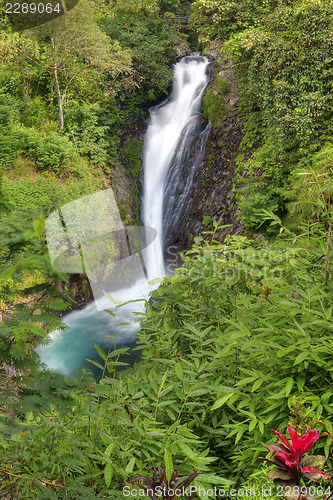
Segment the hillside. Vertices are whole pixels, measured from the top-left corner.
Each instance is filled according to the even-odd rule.
[[[332,282],[331,277],[333,132],[332,127],[333,5],[322,0],[165,0],[115,1],[85,0],[56,20],[22,32],[3,11],[0,23],[0,195],[0,315],[1,415],[0,497],[6,500],[124,498],[242,498],[249,489],[259,498],[299,500],[330,499],[332,457]],[[128,348],[103,349],[95,345],[100,360],[92,362],[102,375],[98,380],[85,371],[69,378],[42,367],[34,347],[47,341],[48,334],[56,328],[66,330],[59,317],[69,310],[83,307],[92,297],[86,275],[68,275],[52,268],[45,239],[45,218],[68,202],[112,186],[123,223],[131,227],[140,224],[140,193],[142,178],[142,145],[149,108],[165,99],[173,79],[172,65],[188,51],[200,52],[211,58],[211,78],[202,100],[203,119],[212,126],[187,207],[172,240],[182,252],[183,267],[164,279],[145,304],[136,343],[142,352],[141,362],[122,371]],[[178,470],[186,487],[196,485],[190,494],[161,492],[158,488],[179,486]],[[176,16],[190,16],[186,26],[173,21]],[[108,312],[116,321],[123,303]],[[266,463],[267,447],[276,454]]]

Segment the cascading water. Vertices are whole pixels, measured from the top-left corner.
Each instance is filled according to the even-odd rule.
[[[144,146],[144,184],[143,217],[144,225],[156,229],[164,251],[168,232],[164,229],[175,225],[180,215],[180,208],[184,205],[191,190],[193,175],[182,179],[170,175],[170,171],[174,173],[182,170],[183,158],[182,154],[193,138],[195,130],[203,120],[200,111],[203,93],[208,81],[206,73],[208,63],[207,59],[197,56],[187,56],[175,65],[175,79],[171,95],[166,101],[151,110],[151,120],[146,134]],[[150,248],[149,261],[154,273],[160,274],[164,265],[164,258],[153,244]],[[179,183],[187,184],[186,195],[178,199],[179,204],[175,203]],[[209,128],[207,125],[203,138],[204,145],[206,142]]]
[[[143,221],[145,226],[155,228],[159,238],[145,248],[144,258],[148,280],[165,276],[164,260],[162,248],[169,243],[168,232],[177,225],[177,221],[183,212],[191,189],[194,173],[204,150],[209,130],[209,126],[204,123],[200,111],[202,96],[208,81],[207,72],[208,60],[199,56],[187,56],[175,65],[175,79],[170,97],[161,104],[151,109],[150,121],[144,143]],[[41,360],[50,368],[68,375],[85,366],[91,370],[93,365],[85,363],[86,357],[100,362],[92,344],[98,344],[107,350],[113,345],[113,341],[105,338],[105,335],[112,336],[114,329],[114,323],[111,317],[101,309],[112,309],[112,304],[105,298],[99,301],[98,308],[94,302],[81,311],[75,311],[67,315],[64,321],[70,328],[66,333],[52,332],[50,336],[52,341],[46,346],[36,348]],[[138,303],[131,303],[118,309],[118,322],[128,324],[116,328],[117,347],[124,345],[130,346],[135,344],[135,333],[140,329],[133,313],[139,312]],[[117,300],[124,301],[147,298],[152,287],[141,281],[130,288],[124,289],[112,294]],[[188,149],[195,142],[196,151],[195,158],[189,158]]]

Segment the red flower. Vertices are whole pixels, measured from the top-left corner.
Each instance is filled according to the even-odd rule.
[[[295,460],[293,455],[291,454],[280,453],[282,452],[278,453],[277,452],[276,458],[281,462],[289,469],[295,468],[294,467],[299,464],[295,461]]]
[[[268,450],[276,452],[271,458],[266,460],[272,463],[276,466],[273,470],[269,472],[268,477],[272,478],[276,484],[299,484],[300,477],[304,476],[315,480],[328,475],[311,467],[320,465],[325,462],[325,457],[319,456],[312,457],[308,456],[302,458],[304,454],[308,452],[319,437],[320,432],[309,429],[307,433],[299,437],[294,429],[286,426],[291,439],[291,442],[282,434],[272,429],[280,441],[280,443],[276,443],[267,446]]]
[[[293,429],[288,426],[287,425],[287,429],[291,439],[291,445],[284,435],[280,434],[279,432],[272,429],[278,437],[284,446],[292,453],[297,461],[300,462],[302,456],[310,450],[319,437],[321,431],[310,430],[299,438],[297,432]]]

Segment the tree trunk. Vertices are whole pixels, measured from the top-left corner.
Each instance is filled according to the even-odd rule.
[[[59,121],[59,127],[61,131],[64,127],[63,105],[63,97],[60,90],[58,76],[57,67],[55,64],[54,69],[54,76],[56,89],[58,100]]]
[[[63,104],[64,96],[61,92],[59,84],[58,71],[57,54],[58,56],[58,47],[53,38],[51,38],[51,43],[54,50],[54,56],[53,71],[56,89],[58,101],[59,119],[59,127],[61,131],[64,127]]]

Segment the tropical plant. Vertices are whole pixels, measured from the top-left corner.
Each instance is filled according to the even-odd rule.
[[[330,376],[329,356],[324,353],[333,347],[329,335],[331,320],[326,316],[331,300],[323,275],[316,272],[316,249],[307,247],[309,237],[305,234],[286,250],[270,247],[271,243],[249,244],[244,237],[234,237],[226,240],[223,245],[196,244],[188,256],[183,256],[184,266],[153,294],[140,337],[147,365],[160,367],[161,359],[173,378],[174,391],[168,395],[170,403],[166,411],[171,420],[177,418],[177,405],[183,405],[181,421],[190,420],[192,428],[204,439],[220,443],[218,467],[222,470],[229,469],[234,477],[252,470],[261,449],[261,443],[271,425],[279,426],[289,415],[289,398],[295,395],[303,398],[313,411],[316,419],[330,411],[325,402],[329,394]],[[326,382],[322,385],[316,382],[317,362]],[[281,359],[284,359],[282,376],[277,376],[281,371]],[[321,258],[325,255],[325,244],[320,252]],[[322,326],[315,327],[315,317]],[[308,306],[311,311],[311,318],[306,311]],[[308,287],[309,272],[312,285]],[[324,296],[327,302],[322,310]]]
[[[299,485],[302,477],[313,480],[317,480],[323,477],[329,478],[328,474],[313,468],[320,466],[326,461],[326,457],[318,455],[314,456],[303,456],[310,451],[313,445],[319,439],[320,431],[311,430],[299,437],[295,430],[288,426],[287,429],[291,439],[291,444],[284,435],[273,429],[278,438],[280,443],[266,446],[268,450],[277,453],[270,458],[263,459],[276,465],[268,474],[269,478],[273,479],[274,483],[277,484],[292,486]]]
[[[177,498],[183,498],[186,493],[186,489],[191,483],[200,474],[200,470],[183,479],[180,478],[178,473],[173,470],[168,471],[160,466],[158,468],[154,468],[153,476],[152,478],[144,476],[138,476],[130,481],[135,484],[146,493],[146,495],[155,500],[161,497],[166,500],[174,500]],[[186,495],[187,500],[191,500],[196,496],[196,492],[189,496]],[[141,482],[143,482],[145,486],[142,485]]]

